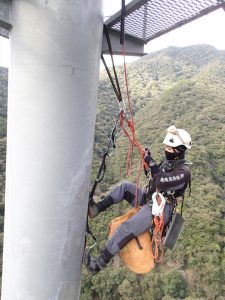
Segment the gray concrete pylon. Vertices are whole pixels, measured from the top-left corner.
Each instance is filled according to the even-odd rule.
[[[3,267],[3,277],[2,300],[28,299],[37,300],[59,299],[68,300],[79,299],[81,266],[85,230],[94,135],[100,57],[102,42],[102,33],[103,21],[101,0],[31,0],[12,0],[12,20],[13,28],[10,35],[11,43],[11,64],[9,71],[8,130],[7,141],[6,201]]]

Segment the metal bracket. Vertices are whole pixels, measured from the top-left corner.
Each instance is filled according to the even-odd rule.
[[[135,37],[125,34],[125,54],[128,56],[142,56],[146,54],[148,53],[144,53],[144,42],[141,40]],[[120,44],[120,32],[116,30],[109,28],[109,32],[110,38],[113,54],[119,55],[123,55],[121,50],[122,48]],[[105,34],[104,32],[103,34],[102,47],[102,53],[105,54],[109,54],[109,51],[107,41]]]

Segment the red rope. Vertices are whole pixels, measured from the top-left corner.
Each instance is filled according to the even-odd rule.
[[[132,121],[128,120],[127,120],[125,118],[124,113],[125,112],[121,111],[120,118],[120,125],[125,135],[128,139],[130,145],[129,146],[126,163],[126,173],[128,177],[131,173],[132,167],[132,155],[134,147],[138,149],[140,156],[140,162],[136,179],[136,188],[135,203],[135,207],[139,206],[138,205],[138,187],[141,171],[143,164],[146,166],[146,164],[144,161],[144,151],[141,146],[137,139]],[[125,128],[125,126],[124,122],[126,120],[126,121],[129,131]]]
[[[128,85],[127,72],[126,68],[125,53],[125,48],[123,44],[122,49],[123,54],[124,68],[124,76],[126,87],[126,94],[128,102],[129,109],[131,117],[131,121],[133,126],[133,130],[135,131],[134,126],[133,113],[130,99],[130,95]]]
[[[132,156],[134,145],[138,149],[140,156],[140,162],[136,179],[136,188],[135,203],[135,207],[139,206],[138,205],[138,187],[141,171],[143,164],[148,170],[148,166],[144,159],[144,151],[136,137],[135,130],[132,107],[131,104],[129,91],[128,84],[127,74],[125,58],[125,48],[122,44],[122,48],[124,63],[124,75],[126,87],[126,94],[128,102],[131,120],[127,120],[127,125],[130,131],[131,135],[129,133],[124,127],[124,122],[125,118],[124,116],[124,112],[121,112],[120,117],[120,123],[123,130],[129,141],[130,145],[128,151],[126,163],[126,172],[128,176],[131,174],[132,166]],[[163,240],[162,239],[164,224],[164,216],[163,214],[159,217],[154,216],[155,227],[152,240],[152,244],[154,247],[153,256],[156,262],[159,263],[162,261],[164,254]],[[162,252],[159,255],[159,249]]]
[[[135,130],[133,114],[130,98],[129,90],[128,85],[127,72],[125,58],[125,48],[123,44],[122,48],[122,52],[124,61],[124,76],[126,88],[126,94],[128,102],[129,110],[131,118],[130,120],[127,120],[124,115],[124,114],[123,110],[120,115],[120,121],[121,129],[122,127],[124,133],[128,139],[130,145],[129,146],[126,163],[126,172],[127,176],[130,176],[132,169],[132,156],[134,148],[135,146],[138,150],[140,155],[140,162],[136,179],[136,188],[135,203],[135,207],[139,206],[138,205],[138,188],[141,171],[143,164],[148,168],[147,164],[144,161],[144,151],[142,147],[138,141],[136,137]],[[124,126],[124,121],[126,120],[126,121],[129,132]]]
[[[156,262],[159,263],[162,261],[164,254],[164,249],[162,237],[163,233],[164,223],[164,216],[162,213],[162,216],[158,217],[154,216],[154,221],[155,227],[152,239],[152,242],[153,256]],[[160,256],[159,254],[159,248],[161,252]]]

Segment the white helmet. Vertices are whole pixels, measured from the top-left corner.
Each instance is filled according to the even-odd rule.
[[[178,129],[173,125],[167,129],[167,133],[165,137],[163,142],[164,144],[172,147],[176,147],[182,145],[186,147],[187,149],[191,149],[192,144],[191,139],[191,138],[188,132],[182,129]]]

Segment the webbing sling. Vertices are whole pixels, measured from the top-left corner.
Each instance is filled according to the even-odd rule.
[[[96,178],[91,191],[89,195],[89,200],[88,204],[89,206],[92,202],[93,204],[93,197],[98,183],[100,183],[103,179],[105,174],[106,168],[106,158],[109,157],[110,157],[109,151],[111,147],[115,148],[115,134],[117,127],[119,119],[119,114],[111,133],[107,149],[103,156],[101,164]],[[88,221],[88,214],[87,212],[86,227],[86,234],[92,235],[91,236],[95,242],[93,246],[91,248],[98,242],[96,237],[93,234],[90,229]],[[86,239],[85,241],[85,247],[86,245]]]
[[[103,156],[101,165],[100,166],[98,173],[91,191],[89,195],[89,199],[92,199],[94,195],[98,183],[100,183],[103,179],[105,174],[106,168],[106,158],[109,157],[110,157],[109,151],[111,147],[116,148],[115,143],[115,134],[118,124],[120,114],[118,114],[116,121],[111,133],[107,149]]]
[[[104,58],[103,54],[101,54],[101,58],[103,63],[108,75],[114,91],[116,95],[118,101],[121,102],[122,100],[122,99],[119,93],[115,84],[112,76],[106,63]]]
[[[111,59],[112,63],[113,70],[116,83],[116,86],[115,85],[113,81],[113,79],[107,66],[105,62],[103,60],[103,63],[109,76],[111,82],[115,92],[118,100],[120,103],[122,100],[122,96],[119,83],[118,78],[116,71],[113,57],[113,53],[111,43],[109,34],[109,30],[107,26],[105,24],[104,27],[104,31],[106,38],[108,46]],[[103,56],[102,54],[101,59]],[[115,91],[115,87],[116,89],[116,91]]]
[[[181,205],[181,209],[180,213],[181,217],[182,217],[184,202],[185,197],[184,195],[182,201]],[[190,175],[188,184],[189,186],[189,198],[191,194],[191,175]],[[185,164],[183,167],[188,169],[189,171],[189,169]]]
[[[121,7],[122,5],[121,12],[121,19],[120,34],[120,44],[123,45],[124,45],[124,41],[125,29],[125,15],[126,9],[125,4],[125,0],[122,0],[122,2]]]

